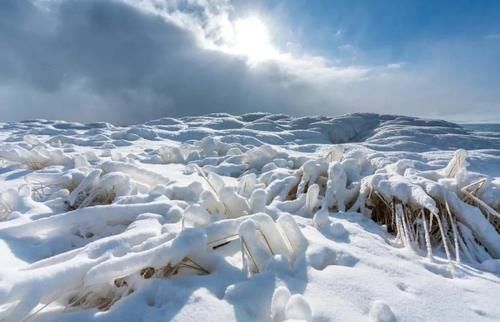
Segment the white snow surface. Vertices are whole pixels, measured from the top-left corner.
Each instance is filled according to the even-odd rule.
[[[484,210],[489,207],[491,216],[500,209],[500,133],[472,132],[452,123],[411,117],[371,114],[354,114],[337,117],[300,117],[262,113],[240,115],[216,114],[194,117],[164,118],[133,126],[41,120],[0,123],[0,321],[405,321],[500,321],[500,236]],[[457,218],[450,221],[448,242],[430,246],[426,228],[408,228],[402,206],[445,217],[440,199]],[[396,235],[373,220],[369,199],[375,194],[389,202],[396,200],[394,217],[401,232]],[[464,202],[462,188],[483,179],[474,196],[484,204],[480,209]],[[460,231],[462,237],[454,240],[452,232]]]

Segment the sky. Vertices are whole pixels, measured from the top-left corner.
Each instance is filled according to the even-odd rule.
[[[337,115],[360,112],[400,114],[465,122],[500,122],[500,2],[493,0],[314,0],[253,0],[0,0],[0,111],[3,121],[39,118],[84,121],[108,121],[119,124],[131,124],[166,116],[197,115],[218,112],[237,114],[260,111],[296,115]]]

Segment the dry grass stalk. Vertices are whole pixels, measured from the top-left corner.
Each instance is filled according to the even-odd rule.
[[[71,296],[67,302],[66,309],[83,309],[96,308],[101,311],[106,311],[110,309],[112,305],[124,297],[129,295],[135,291],[135,290],[129,281],[132,276],[123,276],[115,279],[112,284],[106,287],[103,292],[102,288],[89,287],[80,292],[79,295]],[[171,278],[180,274],[181,270],[187,269],[191,272],[195,272],[196,275],[205,275],[210,274],[210,271],[189,257],[186,257],[179,263],[175,265],[168,264],[162,267],[157,268],[153,267],[146,267],[140,270],[138,274],[142,279],[161,278]]]
[[[39,170],[43,169],[48,166],[46,163],[32,160],[30,160],[26,162],[26,164],[30,170]]]
[[[246,242],[245,241],[244,237],[240,235],[240,237],[242,248],[241,247],[242,255],[242,259],[244,263],[247,263],[247,258],[250,258],[252,263],[251,267],[255,267],[256,271],[251,271],[251,273],[258,273],[262,271],[264,267],[259,267],[258,263],[255,259],[251,252],[250,252]],[[256,230],[259,234],[259,236],[264,243],[263,244],[266,248],[269,253],[273,256],[275,255],[272,249],[268,240],[263,232],[258,228],[256,228]],[[245,265],[248,269],[250,273],[250,266],[246,265]]]
[[[439,200],[435,200],[440,215],[423,208],[417,208],[413,209],[410,205],[406,204],[395,198],[389,202],[378,192],[374,189],[371,189],[366,204],[367,207],[371,209],[371,216],[374,221],[380,224],[385,225],[388,232],[396,235],[396,242],[405,247],[417,250],[422,249],[430,260],[433,258],[433,247],[442,247],[449,262],[455,261],[458,263],[461,261],[460,254],[461,250],[469,260],[473,258],[469,250],[471,247],[482,247],[477,241],[464,238],[460,230],[457,226],[457,219],[450,209],[448,204]],[[466,245],[471,243],[475,243],[475,245]]]
[[[239,234],[234,234],[215,240],[214,240],[208,243],[208,246],[213,249],[217,249],[217,248],[227,244],[228,243],[239,238]]]
[[[500,233],[500,213],[477,196],[477,194],[486,183],[488,179],[483,178],[479,180],[461,188],[460,191],[463,195],[463,201],[480,209],[481,211],[492,225],[493,225],[498,233]]]
[[[4,200],[0,198],[0,220],[4,220],[9,214],[13,212],[13,208]]]
[[[197,172],[205,181],[214,193],[214,194],[219,202],[220,202],[224,209],[225,214],[226,213],[228,208],[222,199],[223,198],[220,198],[219,194],[215,187],[212,185],[205,172],[201,167],[196,164],[193,164],[193,165]]]

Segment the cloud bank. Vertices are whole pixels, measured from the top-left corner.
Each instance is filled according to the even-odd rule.
[[[448,46],[433,46],[429,54],[433,61],[429,64],[410,66],[398,63],[381,66],[336,66],[326,58],[304,54],[291,54],[279,49],[276,57],[256,64],[242,53],[231,52],[230,27],[236,14],[228,1],[179,0],[167,1],[29,0],[2,0],[0,4],[0,110],[4,120],[43,118],[87,121],[104,120],[119,123],[136,123],[164,116],[194,115],[215,112],[239,113],[262,111],[298,115],[321,114],[332,115],[356,112],[394,113],[447,118],[453,117],[470,118],[477,115],[478,108],[482,113],[493,113],[499,109],[500,95],[487,86],[477,86],[490,79],[469,77],[465,80],[456,76],[471,73],[467,52],[462,61],[454,55],[462,70],[449,60]],[[497,53],[498,46],[484,51],[485,63]],[[456,53],[467,47],[458,41]]]

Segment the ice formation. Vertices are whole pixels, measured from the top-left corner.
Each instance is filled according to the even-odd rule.
[[[124,128],[102,123],[86,124],[40,120],[1,124],[0,255],[5,264],[0,268],[0,321],[139,320],[144,315],[150,320],[326,321],[331,320],[349,321],[476,320],[500,320],[500,310],[495,300],[500,296],[500,136],[493,134],[474,134],[452,123],[391,115],[357,114],[335,118],[319,117],[292,118],[284,115],[259,113],[236,116],[221,114],[176,119],[166,118]]]

